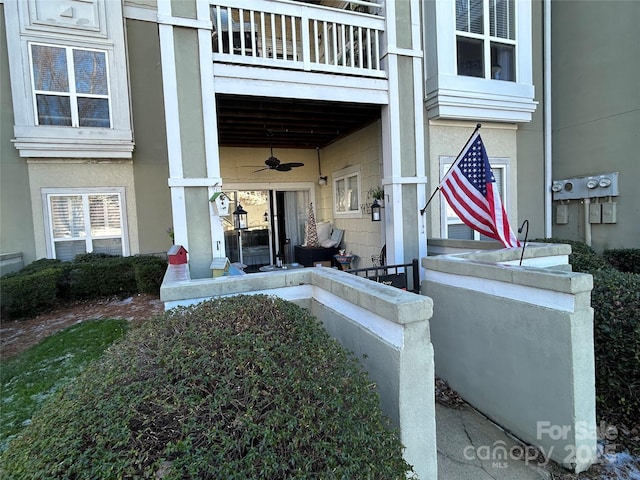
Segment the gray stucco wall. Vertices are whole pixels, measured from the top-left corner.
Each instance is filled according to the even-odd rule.
[[[133,153],[133,167],[140,253],[166,252],[171,246],[171,239],[166,231],[172,224],[170,192],[167,182],[169,176],[167,152],[159,42],[157,24],[149,22],[126,20],[132,109],[135,140],[135,149]]]
[[[6,45],[6,35],[4,15],[4,5],[0,4],[0,253],[22,253],[24,263],[26,264],[36,260],[33,224],[31,212],[31,202],[29,192],[29,180],[26,160],[19,157],[18,152],[12,144],[14,119],[10,83],[9,68]]]
[[[494,252],[487,252],[423,258],[422,263],[427,270],[421,291],[434,300],[434,313],[430,326],[437,375],[445,380],[470,403],[507,430],[529,444],[536,446],[548,457],[577,472],[586,470],[596,458],[595,392],[593,337],[593,311],[590,305],[591,276],[557,269],[508,266],[498,263],[516,257],[518,250],[501,250]],[[543,252],[546,246],[540,248],[541,256],[556,255],[562,250]]]
[[[640,197],[637,193],[637,183],[640,178],[640,162],[638,158],[637,147],[640,136],[640,45],[637,36],[637,27],[640,20],[640,1],[563,1],[552,3],[552,50],[553,122],[553,175],[555,179],[616,171],[620,172],[620,195],[617,199],[617,224],[592,224],[592,242],[596,250],[625,247],[640,247]],[[554,236],[579,240],[584,240],[583,211],[579,201],[573,201],[570,206],[568,225],[554,225]]]

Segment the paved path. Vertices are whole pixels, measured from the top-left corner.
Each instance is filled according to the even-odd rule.
[[[535,454],[532,449],[524,450],[521,444],[472,408],[453,409],[436,403],[436,419],[438,454],[438,479],[443,480],[549,480],[553,478],[548,469],[532,460],[522,460],[515,458],[519,452],[523,452],[531,457]]]

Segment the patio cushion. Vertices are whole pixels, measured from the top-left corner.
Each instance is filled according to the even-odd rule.
[[[316,224],[319,243],[321,246],[323,241],[330,239],[331,233],[331,223],[327,221],[325,222],[320,222]]]

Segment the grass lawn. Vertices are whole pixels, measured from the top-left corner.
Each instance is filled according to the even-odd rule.
[[[0,368],[0,453],[5,451],[10,440],[31,422],[31,418],[45,400],[67,382],[72,380],[92,361],[100,357],[106,348],[125,334],[128,328],[128,322],[123,319],[101,319],[82,322],[63,330],[47,338],[39,344],[17,356],[6,361],[2,361]]]

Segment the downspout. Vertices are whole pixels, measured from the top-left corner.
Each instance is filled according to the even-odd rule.
[[[590,198],[583,198],[584,210],[584,226],[585,224],[584,231],[585,235],[584,241],[587,246],[591,246],[592,242],[592,236],[590,218]]]
[[[544,113],[544,130],[543,134],[544,138],[544,214],[545,216],[544,221],[545,237],[548,238],[552,237],[552,211],[553,207],[551,187],[552,183],[552,123],[551,90],[551,0],[544,0],[543,7],[543,79],[544,91],[543,95]]]

